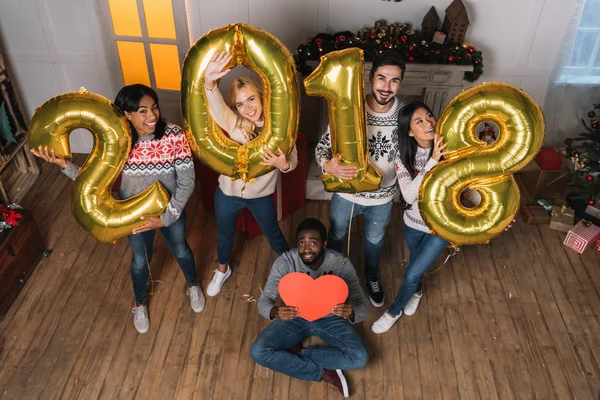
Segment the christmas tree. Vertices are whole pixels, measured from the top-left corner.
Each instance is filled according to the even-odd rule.
[[[600,204],[600,123],[599,119],[600,109],[600,104],[594,104],[592,110],[587,113],[589,121],[581,120],[586,130],[574,138],[568,138],[565,140],[566,148],[564,155],[572,160],[574,164],[574,168],[571,178],[570,186],[574,187],[576,191],[572,197],[577,199],[584,199],[591,205]]]

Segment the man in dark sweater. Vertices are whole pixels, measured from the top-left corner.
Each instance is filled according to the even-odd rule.
[[[254,361],[263,366],[299,379],[319,381],[323,380],[335,386],[344,396],[348,398],[348,384],[341,370],[363,368],[368,360],[368,354],[361,338],[351,324],[362,321],[369,312],[369,303],[360,286],[354,267],[349,260],[337,252],[325,248],[327,233],[324,224],[317,219],[310,218],[305,220],[297,227],[297,248],[284,253],[275,261],[258,304],[258,309],[262,316],[275,321],[261,333],[252,346],[250,353]],[[284,276],[293,272],[306,273],[314,279],[327,274],[335,275],[343,279],[348,286],[348,300],[343,304],[339,304],[334,307],[331,314],[311,322],[299,317],[296,307],[286,305],[276,306],[279,283]],[[317,336],[328,345],[302,348],[302,340],[309,336]]]

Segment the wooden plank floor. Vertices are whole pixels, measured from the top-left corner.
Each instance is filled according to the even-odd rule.
[[[149,306],[151,330],[139,336],[132,326],[133,296],[129,273],[130,251],[124,238],[113,245],[100,244],[85,234],[72,217],[69,204],[72,184],[56,167],[44,166],[42,175],[21,205],[32,209],[52,255],[40,263],[0,326],[0,398],[12,399],[334,399],[341,397],[327,384],[299,381],[255,365],[248,355],[252,342],[268,322],[257,313],[255,302],[243,302],[243,294],[258,296],[276,256],[263,236],[247,242],[237,237],[233,263],[234,273],[217,298],[208,298],[204,312],[194,315],[189,306],[184,278],[162,239],[158,238],[151,273],[156,282]],[[600,255],[594,249],[581,256],[561,245],[565,234],[537,225],[531,226],[518,222],[513,229],[486,245],[465,247],[425,281],[426,294],[416,315],[402,318],[389,333],[375,337],[369,326],[384,310],[374,308],[366,322],[358,325],[372,357],[366,369],[348,372],[353,399],[600,399]],[[216,220],[202,208],[198,187],[188,206],[188,235],[203,288],[209,283],[216,265]],[[381,272],[388,305],[399,286],[407,253],[400,210],[396,207],[381,259]],[[283,232],[292,244],[297,223],[307,216],[316,216],[327,222],[329,203],[309,201],[306,206],[281,222]],[[353,225],[351,258],[355,265],[362,264],[362,220]]]

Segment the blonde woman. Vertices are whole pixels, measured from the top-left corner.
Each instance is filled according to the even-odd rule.
[[[215,193],[215,208],[218,230],[217,249],[219,265],[207,289],[208,296],[216,296],[220,291],[224,283],[231,275],[231,269],[229,265],[238,214],[243,208],[248,208],[258,222],[262,231],[267,237],[272,248],[280,255],[290,249],[278,225],[275,206],[271,196],[275,189],[279,171],[286,173],[295,169],[297,164],[297,151],[295,147],[289,157],[279,148],[278,155],[268,149],[264,150],[262,165],[274,166],[275,170],[259,177],[253,182],[244,182],[240,180],[234,180],[224,175],[219,175],[219,186]],[[217,80],[229,73],[224,68],[232,58],[232,53],[218,52],[207,66],[205,72],[205,92],[211,116],[222,129],[227,132],[230,138],[240,144],[244,144],[256,138],[260,133],[264,125],[264,115],[261,89],[252,79],[245,77],[238,78],[232,84],[226,104],[217,86]]]

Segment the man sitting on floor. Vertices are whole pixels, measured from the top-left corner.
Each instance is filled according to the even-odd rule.
[[[309,218],[301,222],[297,229],[297,248],[284,253],[275,261],[258,304],[258,310],[265,317],[274,321],[258,336],[251,349],[251,357],[258,364],[298,379],[319,381],[323,379],[337,388],[344,396],[348,397],[348,384],[341,370],[363,368],[368,360],[368,354],[361,338],[351,324],[362,321],[368,313],[370,305],[360,286],[354,267],[349,260],[336,251],[326,249],[326,229],[323,223],[317,219]],[[342,278],[348,286],[348,301],[344,304],[339,304],[334,307],[331,314],[311,322],[299,317],[296,307],[275,305],[279,292],[279,282],[286,275],[293,272],[305,273],[315,279],[328,273]],[[313,346],[302,349],[302,340],[309,336],[316,336],[323,340],[327,346]]]

